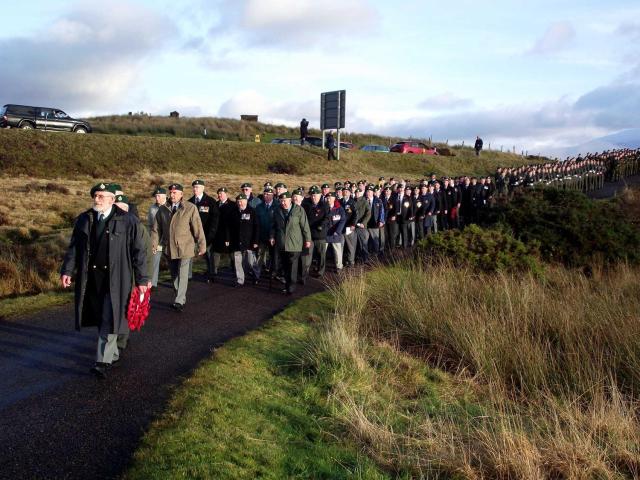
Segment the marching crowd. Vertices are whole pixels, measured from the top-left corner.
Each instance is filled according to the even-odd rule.
[[[422,238],[442,230],[457,229],[479,222],[498,197],[508,198],[527,188],[566,188],[586,191],[600,187],[604,181],[640,172],[640,150],[620,150],[555,162],[512,168],[499,168],[494,176],[439,178],[435,175],[416,181],[379,178],[377,182],[347,181],[292,188],[282,183],[265,183],[256,194],[252,183],[243,183],[237,196],[232,200],[226,187],[217,188],[217,198],[207,194],[204,180],[196,179],[191,185],[193,195],[187,199],[182,185],[177,183],[155,189],[144,229],[137,217],[137,210],[115,183],[101,183],[91,189],[94,206],[78,216],[61,271],[61,284],[67,288],[75,278],[76,300],[76,327],[92,325],[99,328],[96,364],[92,370],[101,379],[118,360],[120,350],[126,347],[128,335],[126,308],[134,283],[142,291],[157,287],[162,255],[167,259],[175,294],[172,309],[183,311],[194,257],[205,256],[207,282],[218,282],[222,260],[228,258],[234,272],[234,285],[241,288],[248,283],[257,284],[263,276],[281,281],[283,294],[292,294],[300,283],[304,285],[310,276],[321,277],[327,272],[328,258],[338,273],[359,263],[366,263],[395,249],[410,247]]]

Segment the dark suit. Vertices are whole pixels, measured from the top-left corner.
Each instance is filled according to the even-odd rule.
[[[207,265],[207,272],[208,276],[214,275],[213,274],[212,248],[218,225],[220,213],[218,206],[218,202],[212,197],[203,192],[202,197],[199,202],[196,201],[196,197],[192,196],[188,201],[196,206],[199,214],[205,235],[207,247],[205,258]]]

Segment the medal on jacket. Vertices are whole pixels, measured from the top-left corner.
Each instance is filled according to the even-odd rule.
[[[405,208],[408,208],[410,204],[408,203],[410,202],[404,202],[404,204],[403,204]]]

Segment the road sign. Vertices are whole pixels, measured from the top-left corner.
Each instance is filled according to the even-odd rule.
[[[346,94],[346,90],[339,90],[341,91],[326,92],[321,94],[321,107],[320,126],[321,130],[345,128]]]

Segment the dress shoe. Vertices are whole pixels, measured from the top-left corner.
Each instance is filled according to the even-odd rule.
[[[105,379],[107,376],[107,372],[109,368],[109,364],[108,364],[101,362],[96,362],[94,366],[90,369],[90,372],[100,379]]]
[[[184,309],[184,305],[179,303],[176,303],[172,304],[171,308],[179,312],[182,312]]]

